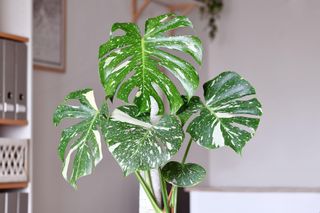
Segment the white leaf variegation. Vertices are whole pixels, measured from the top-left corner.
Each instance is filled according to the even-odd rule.
[[[178,115],[184,124],[192,114],[200,111],[200,114],[192,120],[187,128],[187,132],[191,135],[192,139],[202,146],[211,149],[225,146],[229,146],[238,153],[240,153],[245,144],[252,138],[259,124],[260,118],[262,114],[261,105],[259,101],[255,98],[255,90],[250,84],[250,83],[234,72],[223,72],[220,75],[204,84],[204,91],[205,103],[202,104],[199,97],[194,97],[182,107]]]
[[[150,112],[151,106],[150,96],[158,103],[159,114],[164,114],[164,106],[163,101],[154,85],[163,91],[169,102],[171,112],[176,112],[183,103],[177,88],[171,80],[160,68],[161,67],[169,71],[172,75],[178,79],[190,99],[199,85],[199,77],[197,72],[192,64],[173,54],[166,51],[166,49],[176,50],[188,54],[193,57],[198,64],[201,64],[202,56],[202,47],[200,39],[192,35],[170,36],[166,36],[167,32],[183,27],[192,27],[192,24],[188,18],[184,16],[177,16],[173,14],[167,14],[152,18],[146,21],[144,35],[141,35],[140,31],[137,25],[133,23],[116,23],[112,26],[110,39],[105,43],[100,46],[99,55],[99,66],[100,80],[105,90],[106,96],[112,98],[117,90],[117,97],[127,102],[130,94],[136,87],[138,89],[135,95],[134,103],[138,106],[141,112]],[[116,35],[118,30],[123,31],[124,35]]]
[[[120,107],[113,112],[110,121],[103,126],[103,130],[106,142],[112,155],[115,158],[126,175],[139,170],[144,171],[160,167],[168,161],[179,149],[183,140],[184,136],[180,123],[176,116],[170,115],[164,115],[156,124],[151,124],[149,116],[141,115],[138,107],[131,105],[133,106],[124,106]]]
[[[62,172],[63,176],[72,186],[76,187],[76,182],[80,177],[91,174],[93,169],[102,159],[101,136],[98,130],[102,122],[106,122],[108,120],[104,117],[107,113],[107,107],[105,103],[99,111],[95,101],[93,91],[90,89],[85,89],[70,93],[65,99],[64,103],[58,106],[54,114],[53,119],[54,124],[57,125],[64,119],[71,118],[80,119],[81,121],[63,130],[58,148],[59,156],[63,163],[63,167]],[[70,105],[66,103],[70,100],[78,100],[81,105]],[[66,154],[67,147],[70,146],[68,153]],[[69,169],[71,171],[70,178],[68,174]],[[74,154],[73,163],[70,162]]]

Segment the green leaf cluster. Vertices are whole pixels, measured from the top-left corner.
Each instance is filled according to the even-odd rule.
[[[106,99],[98,109],[92,89],[77,90],[67,95],[63,103],[59,105],[54,113],[53,121],[56,126],[64,119],[76,119],[76,123],[66,128],[62,131],[58,152],[63,164],[62,174],[67,181],[75,187],[78,179],[83,176],[91,174],[93,170],[102,159],[102,150],[101,141],[105,142],[109,151],[117,162],[126,176],[134,172],[155,208],[156,212],[162,212],[155,202],[152,188],[139,172],[149,172],[153,169],[158,169],[160,173],[166,212],[171,208],[175,208],[176,203],[177,187],[190,187],[199,183],[205,178],[206,170],[196,163],[186,162],[191,145],[195,143],[207,149],[215,149],[225,146],[232,148],[235,152],[240,153],[245,145],[253,136],[258,126],[262,114],[261,105],[255,95],[255,90],[247,80],[243,79],[239,74],[230,71],[224,72],[203,85],[204,93],[204,100],[194,95],[199,85],[199,76],[193,63],[202,64],[202,46],[199,38],[192,35],[184,35],[172,36],[168,32],[184,27],[192,27],[192,23],[187,17],[167,14],[147,19],[143,35],[137,25],[132,23],[116,23],[112,26],[110,38],[99,47],[99,72],[101,83],[104,88]],[[181,162],[170,161],[180,149],[187,133],[191,136]],[[117,107],[110,113],[108,107],[113,104],[114,97],[124,101],[124,105]],[[192,60],[188,61],[177,55],[174,51],[178,51],[186,55],[191,56]],[[172,184],[172,191],[168,196],[164,187],[166,183]],[[158,108],[157,116],[151,116],[152,108]],[[173,79],[165,73],[169,72],[180,84],[174,84]],[[169,109],[165,110],[166,101],[169,105]],[[152,99],[156,105],[152,107]],[[78,104],[70,103],[78,100]],[[177,88],[183,88],[183,93]],[[118,30],[122,32],[119,36]]]

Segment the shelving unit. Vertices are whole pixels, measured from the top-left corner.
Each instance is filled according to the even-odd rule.
[[[0,12],[1,16],[0,21],[0,37],[6,39],[25,43],[27,46],[27,90],[26,94],[28,98],[27,101],[27,120],[16,120],[0,119],[0,138],[19,139],[27,139],[29,143],[28,163],[29,167],[28,172],[28,181],[24,181],[11,183],[0,183],[0,189],[2,192],[6,191],[23,192],[28,193],[29,197],[28,213],[32,213],[32,184],[33,180],[32,173],[32,153],[33,149],[32,134],[32,128],[33,124],[32,115],[32,43],[32,0],[26,0],[22,1],[18,0],[12,0],[8,1],[0,1]]]
[[[193,9],[198,7],[199,5],[200,4],[195,1],[189,0],[144,0],[141,4],[140,6],[139,1],[140,0],[131,0],[132,4],[132,22],[137,22],[139,18],[143,12],[151,3],[156,4],[167,9],[169,13],[170,12],[179,12],[183,14],[181,15],[186,15],[192,11]]]

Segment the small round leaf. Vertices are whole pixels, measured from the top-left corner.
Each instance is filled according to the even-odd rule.
[[[191,163],[182,164],[178,162],[174,161],[171,161],[165,165],[162,169],[162,174],[165,180],[175,186],[182,187],[189,187],[194,186],[198,184],[203,180],[206,175],[206,171],[204,168],[197,164]]]

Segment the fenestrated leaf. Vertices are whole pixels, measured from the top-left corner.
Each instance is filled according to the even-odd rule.
[[[98,109],[95,100],[93,92],[91,89],[85,89],[83,90],[75,91],[66,96],[64,102],[58,106],[53,116],[53,121],[56,126],[64,119],[70,118],[81,119],[81,121],[63,130],[58,148],[59,156],[63,163],[62,175],[75,188],[77,180],[81,177],[91,174],[94,167],[102,160],[101,137],[98,129],[101,123],[108,121],[104,116],[107,116],[108,112],[107,106],[105,103],[101,108],[101,110]],[[66,102],[70,100],[78,100],[81,105],[70,105]],[[70,178],[68,173],[71,157],[74,154]],[[66,152],[68,145],[70,147],[67,156]]]
[[[240,153],[245,144],[252,138],[258,126],[262,112],[260,102],[255,97],[256,91],[250,84],[250,83],[234,72],[223,72],[220,75],[204,84],[204,88],[205,104],[198,108],[201,114],[192,120],[187,129],[194,141],[203,146],[210,149],[224,146],[228,146],[235,150],[238,153]],[[194,106],[192,102],[189,103],[193,106],[186,107],[186,109],[192,108]],[[195,108],[193,111],[196,112]]]
[[[206,170],[198,164],[190,163],[183,164],[175,161],[169,161],[161,170],[161,172],[165,180],[175,186],[182,187],[189,187],[194,186],[198,184],[203,180],[206,175]]]
[[[121,106],[112,113],[112,118],[108,124],[103,127],[105,139],[110,151],[121,167],[125,175],[127,175],[138,170],[144,171],[160,167],[170,159],[179,149],[183,140],[184,136],[179,120],[174,115],[164,115],[157,124],[151,124],[149,121],[149,117],[139,114],[139,108],[135,106]]]
[[[99,70],[101,83],[104,87],[106,95],[111,98],[114,96],[118,88],[117,97],[127,102],[130,94],[135,88],[138,88],[134,101],[139,107],[141,112],[149,112],[151,107],[150,99],[151,95],[156,101],[159,107],[159,114],[163,114],[164,110],[164,104],[155,87],[160,88],[165,94],[170,105],[171,112],[176,112],[183,103],[178,90],[174,84],[164,73],[160,71],[160,67],[164,68],[170,72],[178,79],[185,90],[189,98],[191,98],[199,83],[199,76],[192,64],[164,50],[165,49],[178,50],[190,55],[200,64],[202,59],[202,48],[200,39],[192,35],[172,36],[166,36],[166,32],[183,27],[192,27],[192,24],[188,18],[184,16],[177,16],[173,14],[167,14],[152,18],[146,20],[145,34],[141,36],[138,26],[132,23],[115,23],[112,27],[110,40],[100,46],[99,55]],[[117,30],[122,30],[125,35],[114,35]],[[131,73],[133,74],[127,80],[126,78]]]

